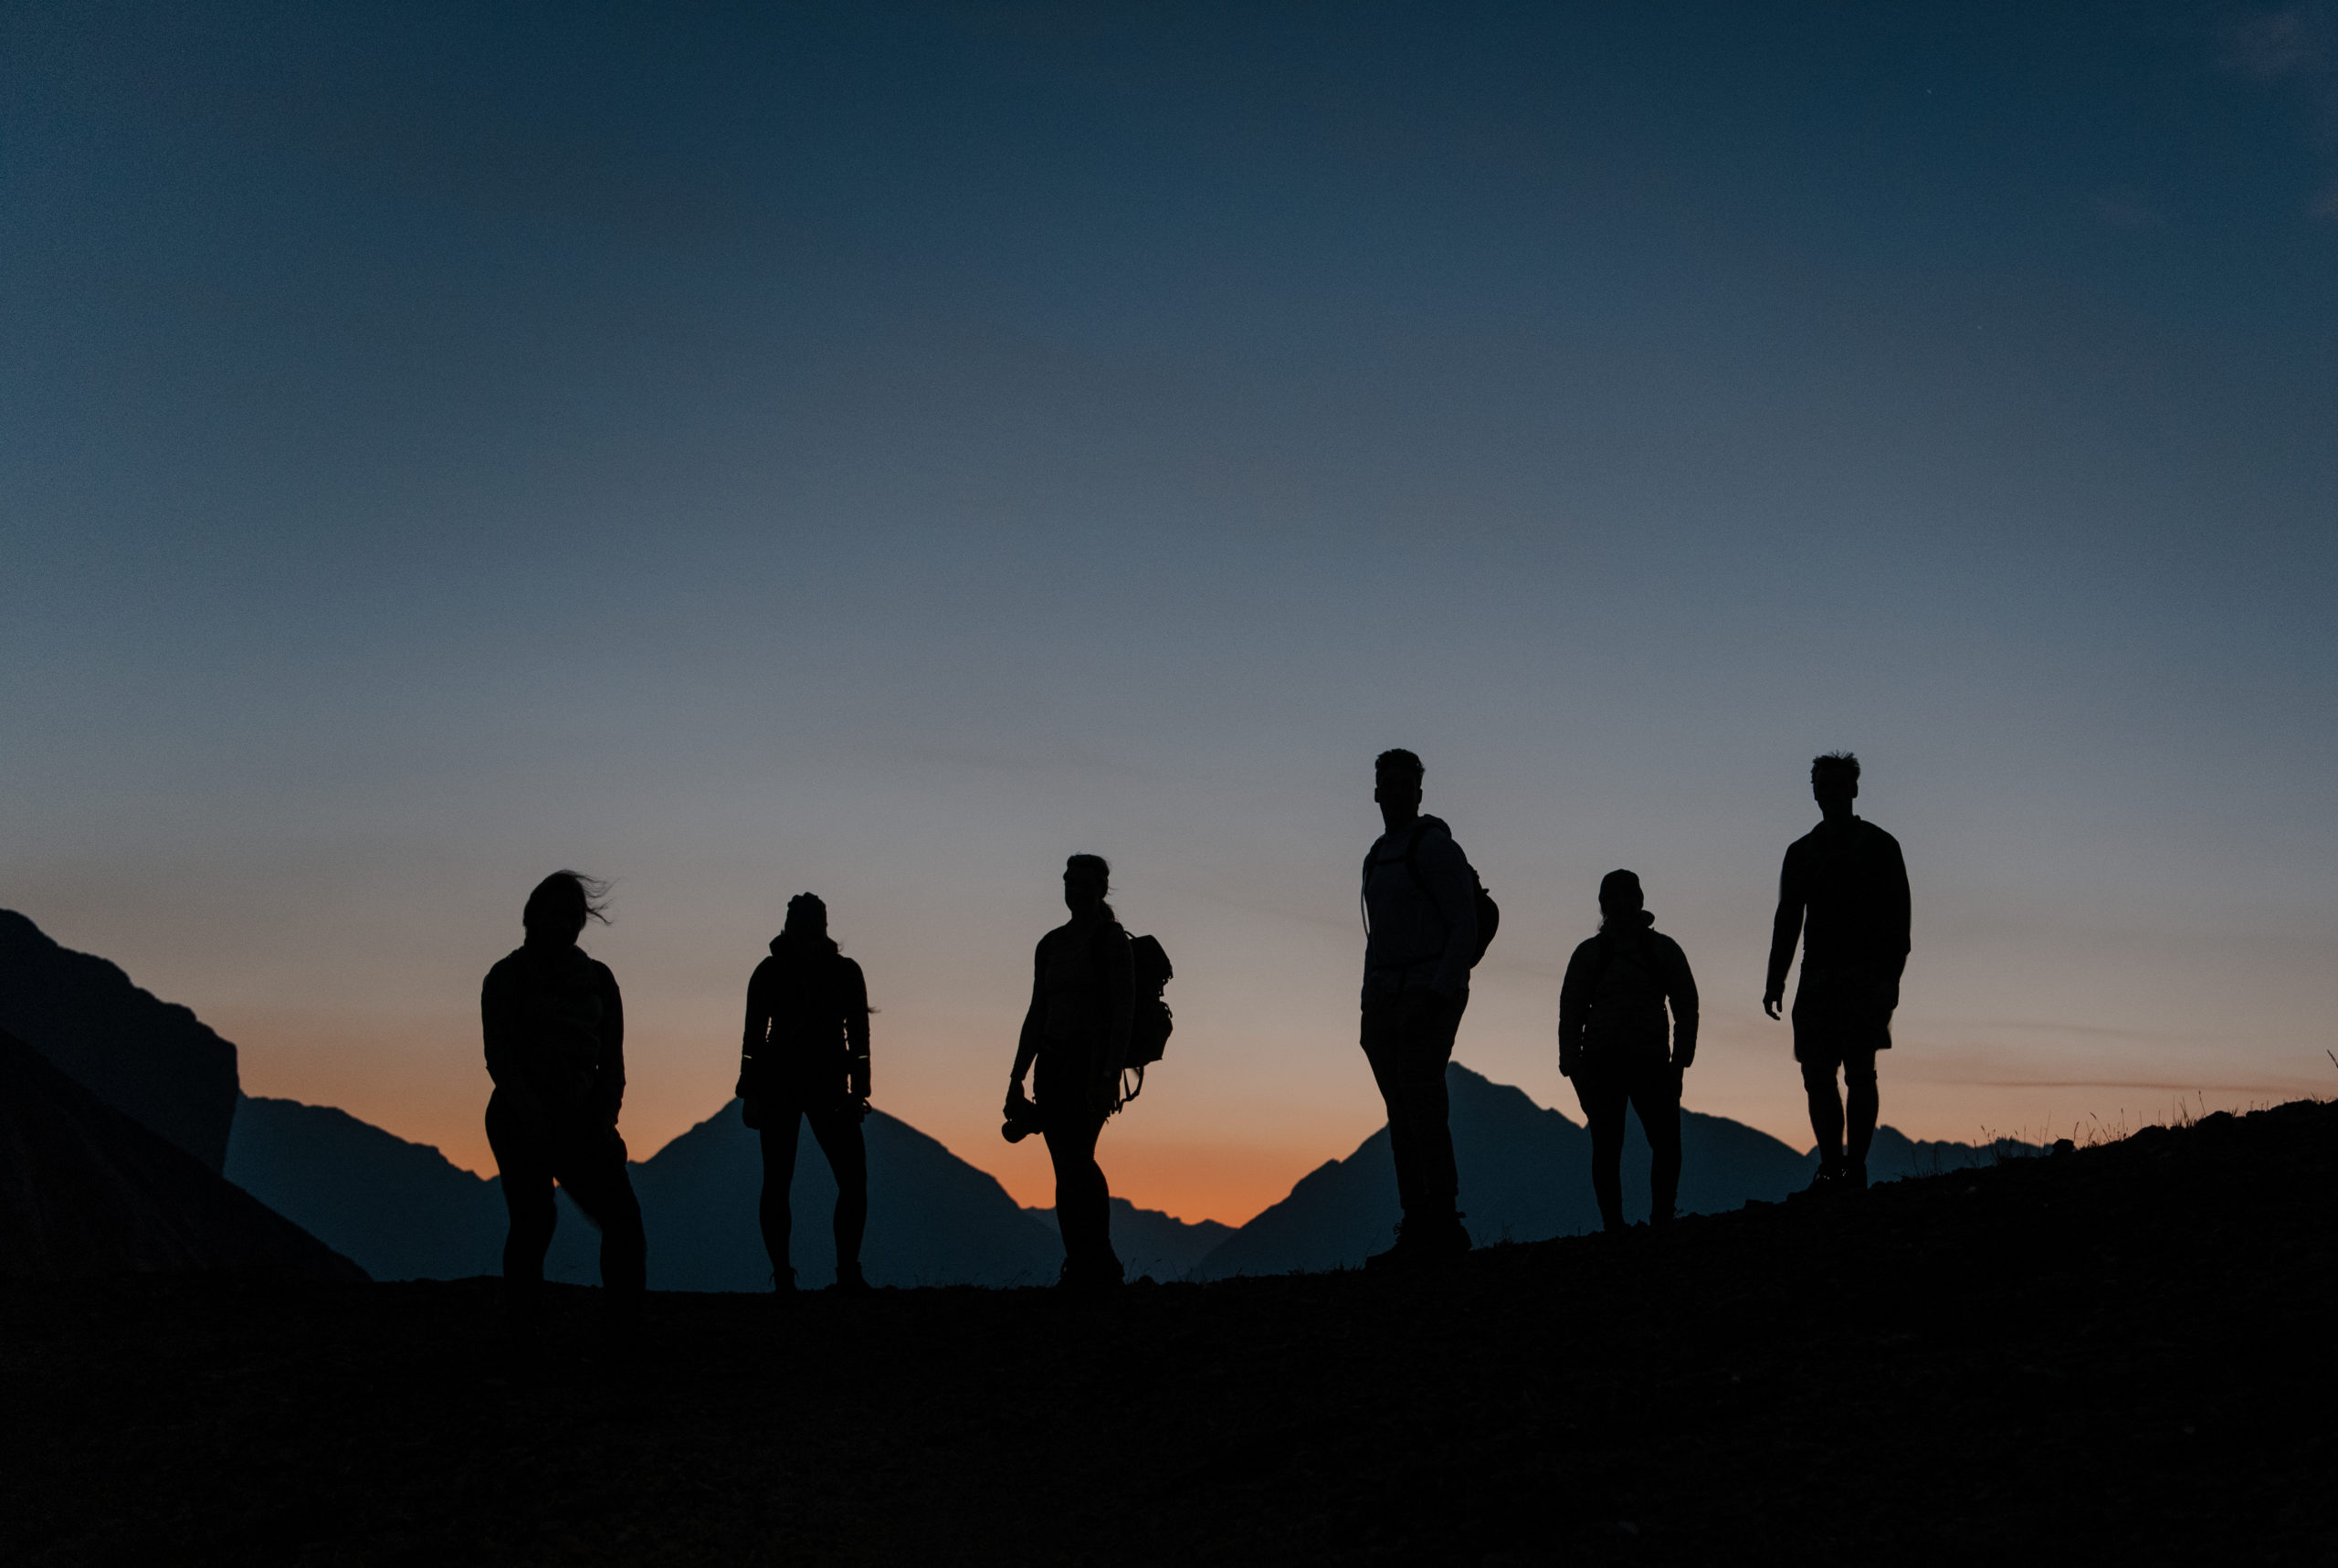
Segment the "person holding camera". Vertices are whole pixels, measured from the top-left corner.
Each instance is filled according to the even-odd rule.
[[[1623,1234],[1620,1170],[1627,1106],[1638,1113],[1651,1152],[1651,1225],[1661,1228],[1673,1219],[1681,1167],[1680,1100],[1682,1078],[1694,1058],[1699,1025],[1698,993],[1684,952],[1675,940],[1655,931],[1637,874],[1621,869],[1608,873],[1598,889],[1601,931],[1574,949],[1562,982],[1559,1024],[1560,1071],[1574,1084],[1592,1142],[1592,1186],[1608,1235]]]
[[[862,1126],[871,1092],[869,1007],[863,972],[827,934],[826,905],[808,891],[790,900],[784,927],[749,981],[739,1086],[744,1124],[760,1134],[764,1168],[758,1218],[778,1293],[795,1289],[790,1259],[792,1182],[802,1121],[808,1121],[838,1186],[833,1222],[838,1290],[867,1290],[858,1258],[868,1212],[867,1161]]]
[[[1109,1186],[1094,1153],[1102,1125],[1116,1107],[1122,1069],[1127,1059],[1135,996],[1131,940],[1108,904],[1109,866],[1101,857],[1079,853],[1067,859],[1062,893],[1071,919],[1042,937],[1036,951],[1033,995],[1021,1029],[1005,1110],[1010,1136],[1036,1122],[1046,1142],[1057,1181],[1056,1214],[1066,1253],[1059,1283],[1071,1289],[1117,1287],[1124,1268],[1111,1242]],[[1036,1065],[1035,1097],[1025,1094],[1024,1080]]]

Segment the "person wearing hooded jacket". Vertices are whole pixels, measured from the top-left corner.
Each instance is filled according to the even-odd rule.
[[[808,891],[790,900],[784,926],[749,981],[738,1092],[746,1126],[759,1131],[764,1169],[758,1216],[777,1292],[795,1289],[790,1259],[791,1188],[802,1121],[808,1121],[838,1185],[833,1221],[838,1290],[866,1290],[858,1258],[868,1211],[867,1160],[862,1127],[871,1090],[868,997],[863,972],[827,934],[826,903]]]
[[[481,987],[481,1017],[486,1062],[495,1087],[486,1111],[486,1127],[510,1220],[502,1263],[508,1310],[515,1330],[532,1326],[540,1310],[543,1262],[556,1226],[555,1181],[601,1232],[600,1269],[614,1315],[622,1321],[637,1316],[646,1284],[646,1247],[641,1212],[627,1171],[627,1148],[616,1128],[626,1086],[623,1001],[612,972],[576,945],[587,919],[603,919],[603,885],[568,869],[545,878],[532,892],[523,910],[524,944],[491,967]]]
[[[1458,1207],[1459,1181],[1450,1131],[1447,1072],[1469,994],[1469,973],[1480,954],[1475,875],[1445,821],[1419,812],[1425,768],[1417,754],[1395,748],[1375,758],[1375,793],[1385,829],[1364,859],[1362,889],[1368,936],[1361,998],[1360,1042],[1386,1107],[1390,1147],[1403,1216],[1395,1247],[1366,1259],[1370,1266],[1428,1263],[1469,1251],[1471,1242]]]
[[[1651,1152],[1651,1226],[1664,1226],[1673,1219],[1681,1166],[1680,1105],[1683,1075],[1694,1058],[1699,1020],[1697,990],[1685,954],[1676,941],[1655,931],[1637,874],[1621,868],[1606,875],[1599,889],[1602,929],[1574,950],[1563,978],[1559,1019],[1560,1070],[1575,1087],[1592,1140],[1592,1184],[1606,1229],[1611,1236],[1624,1233],[1620,1174],[1627,1106],[1638,1113]]]

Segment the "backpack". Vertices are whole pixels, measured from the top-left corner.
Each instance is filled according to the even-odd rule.
[[[1477,947],[1469,964],[1473,969],[1482,959],[1499,928],[1500,909],[1484,886],[1473,865],[1468,865],[1471,879],[1477,933]],[[1418,842],[1427,825],[1416,819],[1407,838],[1403,862],[1415,884],[1426,897],[1428,891],[1417,868],[1416,856]],[[1364,863],[1364,877],[1366,883],[1376,862],[1369,854]],[[1369,932],[1368,913],[1366,928]]]
[[[1118,1104],[1124,1105],[1141,1094],[1146,1067],[1162,1059],[1174,1026],[1173,1015],[1164,997],[1164,987],[1174,973],[1163,944],[1153,934],[1131,938],[1131,955],[1133,983],[1133,1005],[1128,1052]],[[1125,1076],[1131,1071],[1134,1076],[1132,1086]]]

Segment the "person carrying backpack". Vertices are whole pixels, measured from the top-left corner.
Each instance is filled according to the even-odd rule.
[[[1618,868],[1600,884],[1601,931],[1574,949],[1562,984],[1558,1028],[1561,1073],[1574,1082],[1592,1140],[1592,1184],[1606,1229],[1610,1236],[1624,1233],[1619,1173],[1627,1103],[1639,1119],[1651,1152],[1651,1226],[1667,1226],[1674,1216],[1681,1163],[1680,1107],[1682,1076],[1693,1059],[1699,1026],[1698,995],[1685,953],[1674,940],[1654,931],[1637,874]]]
[[[1131,939],[1107,902],[1110,869],[1101,856],[1069,856],[1063,875],[1063,897],[1071,918],[1042,937],[1035,952],[1033,994],[1020,1033],[1005,1108],[1008,1131],[1036,1123],[1048,1151],[1056,1179],[1056,1214],[1066,1254],[1058,1283],[1070,1289],[1109,1289],[1122,1284],[1125,1272],[1110,1238],[1110,1187],[1094,1154],[1102,1126],[1122,1100],[1122,1069],[1130,1064],[1136,993]],[[1023,1081],[1035,1067],[1036,1105]]]
[[[1445,822],[1419,812],[1425,768],[1414,752],[1394,748],[1375,759],[1375,795],[1385,829],[1364,859],[1362,889],[1367,940],[1361,1004],[1360,1042],[1386,1107],[1389,1139],[1403,1216],[1395,1247],[1366,1260],[1373,1267],[1428,1263],[1467,1252],[1471,1243],[1458,1207],[1458,1174],[1451,1139],[1446,1073],[1468,998],[1469,973],[1490,942],[1498,913]]]
[[[790,900],[784,928],[749,979],[739,1085],[744,1124],[759,1132],[764,1167],[758,1217],[778,1293],[795,1289],[790,1258],[792,1181],[802,1124],[807,1120],[837,1184],[833,1222],[838,1291],[867,1291],[858,1259],[868,1210],[867,1157],[862,1126],[871,1092],[869,1007],[863,972],[827,934],[826,904],[808,891]]]

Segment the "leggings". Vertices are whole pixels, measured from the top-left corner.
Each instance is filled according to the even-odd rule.
[[[1611,1234],[1624,1230],[1620,1172],[1627,1105],[1638,1113],[1651,1152],[1651,1224],[1665,1225],[1674,1216],[1681,1163],[1679,1076],[1667,1061],[1653,1058],[1582,1068],[1574,1079],[1592,1142],[1592,1184],[1605,1226]]]
[[[789,1277],[792,1221],[790,1194],[802,1122],[808,1119],[816,1138],[831,1168],[838,1189],[832,1224],[839,1277],[858,1266],[868,1211],[867,1158],[861,1120],[857,1108],[847,1102],[813,1108],[798,1098],[775,1096],[763,1101],[760,1134],[764,1163],[764,1178],[759,1210],[761,1230],[776,1280]]]
[[[1122,1279],[1123,1266],[1111,1241],[1109,1183],[1095,1156],[1104,1118],[1092,1111],[1095,1095],[1091,1070],[1084,1054],[1040,1052],[1034,1084],[1042,1115],[1043,1135],[1056,1175],[1057,1218],[1065,1249],[1065,1279],[1111,1282]]]

